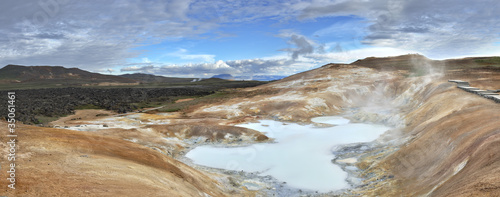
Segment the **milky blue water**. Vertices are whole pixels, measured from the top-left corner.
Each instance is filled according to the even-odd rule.
[[[335,116],[313,118],[314,122],[336,125],[331,127],[319,128],[312,125],[301,125],[293,123],[286,123],[270,120],[264,120],[257,123],[242,124],[238,126],[257,130],[264,133],[269,137],[275,138],[276,143],[268,143],[256,144],[244,147],[231,147],[199,146],[187,153],[186,157],[192,159],[194,163],[205,166],[224,169],[259,173],[261,176],[270,175],[281,181],[286,182],[288,186],[300,189],[325,192],[348,188],[348,184],[345,180],[348,174],[330,161],[336,157],[331,152],[332,148],[344,144],[373,141],[390,128],[382,125],[359,123],[349,123],[349,120]]]

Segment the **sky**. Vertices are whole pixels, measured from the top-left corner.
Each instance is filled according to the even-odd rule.
[[[227,74],[251,78],[258,75],[289,75],[319,67],[328,63],[348,63],[367,57],[382,57],[418,53],[433,59],[444,59],[471,56],[500,56],[500,4],[495,0],[470,1],[466,0],[303,0],[247,0],[243,1],[227,0],[90,0],[83,1],[69,0],[35,0],[29,1],[1,0],[0,9],[0,66],[9,64],[77,67],[85,70],[107,74],[145,73],[176,77],[209,77],[219,74]]]

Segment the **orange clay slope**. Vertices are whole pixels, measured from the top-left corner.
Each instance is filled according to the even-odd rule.
[[[392,153],[366,157],[358,166],[366,169],[365,175],[369,178],[366,185],[360,189],[360,194],[373,196],[500,196],[500,190],[500,133],[500,105],[492,101],[461,90],[450,84],[444,82],[440,84],[431,84],[423,94],[414,96],[424,102],[405,116],[406,125],[400,137],[408,139],[398,150]],[[391,149],[386,147],[382,152]]]
[[[12,196],[207,196],[225,196],[217,182],[194,169],[186,165],[149,148],[130,142],[114,138],[99,136],[86,132],[82,132],[59,129],[37,127],[18,124],[18,146],[16,162],[16,190],[8,189],[6,179],[0,180],[2,186],[1,195]],[[9,164],[6,159],[2,159],[2,168],[1,177],[7,177],[6,168]],[[2,156],[6,155],[6,143],[1,143]],[[7,128],[6,123],[2,121],[0,127]],[[7,140],[2,138],[2,142]]]
[[[403,130],[402,136],[409,140],[392,154],[386,154],[379,160],[365,159],[365,163],[371,164],[365,174],[370,177],[372,182],[361,189],[361,194],[372,196],[494,196],[500,196],[500,104],[472,93],[466,92],[456,87],[454,83],[449,83],[444,80],[458,78],[470,82],[473,86],[485,89],[500,89],[500,68],[489,65],[485,66],[475,64],[471,58],[457,60],[435,61],[426,60],[421,57],[419,62],[427,62],[442,73],[442,77],[434,79],[427,85],[424,90],[412,96],[416,104],[403,115],[406,126]]]

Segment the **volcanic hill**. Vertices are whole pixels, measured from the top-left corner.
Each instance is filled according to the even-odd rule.
[[[12,65],[8,65],[0,69],[0,78],[3,82],[20,83],[77,83],[81,84],[86,83],[101,83],[105,82],[112,83],[136,83],[136,81],[134,80],[122,77],[110,75],[105,75],[86,71],[76,68],[67,68],[60,66],[30,66]]]

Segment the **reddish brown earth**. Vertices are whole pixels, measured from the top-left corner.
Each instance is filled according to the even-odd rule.
[[[221,190],[218,182],[204,174],[184,164],[147,147],[134,143],[111,137],[96,135],[91,133],[49,128],[43,128],[18,124],[18,155],[16,161],[17,181],[15,191],[3,186],[1,194],[9,196],[203,196],[207,194],[213,196],[226,196],[231,194]],[[1,143],[3,156],[6,152],[5,143]],[[2,179],[0,185],[7,186],[7,179]],[[2,167],[9,165],[3,158],[1,163]],[[1,177],[6,177],[6,170],[2,169]],[[6,128],[6,123],[1,121],[0,126]]]
[[[380,182],[374,181],[369,186],[362,188],[362,193],[372,195],[397,196],[500,196],[500,155],[498,151],[500,147],[500,105],[489,100],[458,89],[453,86],[441,85],[441,88],[430,91],[428,95],[422,95],[421,99],[425,100],[422,106],[407,115],[407,126],[404,130],[404,136],[409,136],[411,140],[394,153],[385,156],[377,161],[366,160],[364,164],[367,172],[378,174],[371,180],[382,179],[386,176],[394,175],[393,179]]]

